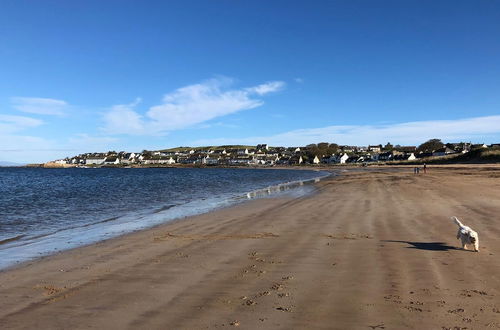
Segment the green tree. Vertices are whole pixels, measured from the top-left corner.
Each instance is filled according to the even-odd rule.
[[[338,144],[334,143],[330,143],[328,149],[327,154],[333,154],[337,153],[339,148]]]
[[[329,145],[329,143],[325,142],[320,142],[322,143],[318,143],[317,147],[321,150],[325,150],[328,149]]]
[[[432,152],[443,147],[445,147],[444,146],[443,142],[439,139],[431,139],[421,144],[417,149],[417,151],[422,152]]]

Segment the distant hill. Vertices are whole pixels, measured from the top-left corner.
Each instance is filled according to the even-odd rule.
[[[185,152],[193,149],[194,150],[210,150],[235,149],[243,149],[247,148],[248,149],[255,148],[255,146],[243,145],[223,145],[221,146],[211,146],[191,147],[179,147],[167,149],[160,150],[158,151],[165,152]]]
[[[4,167],[17,166],[22,166],[26,164],[15,163],[13,162],[4,161],[0,161],[0,167]]]

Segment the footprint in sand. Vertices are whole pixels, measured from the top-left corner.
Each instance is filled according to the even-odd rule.
[[[265,296],[269,296],[271,293],[268,291],[264,291],[259,293],[254,297],[257,298]]]
[[[464,311],[464,309],[462,308],[458,308],[453,310],[448,310],[448,313],[454,314],[463,313]]]
[[[280,307],[282,306],[278,307],[277,306],[276,310],[284,312],[291,312],[292,310],[292,308],[290,307]]]
[[[276,283],[272,285],[270,289],[280,291],[278,290],[283,290],[284,288],[283,284],[279,283]]]
[[[376,325],[369,325],[370,328],[375,329],[385,329],[385,324],[383,323]]]

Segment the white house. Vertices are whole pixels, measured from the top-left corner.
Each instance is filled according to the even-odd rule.
[[[441,148],[432,152],[432,156],[443,156],[451,154],[456,153],[455,151],[447,147],[442,147],[444,148]]]
[[[344,145],[338,147],[344,152],[355,152],[356,150],[356,146],[352,146]]]
[[[270,165],[274,165],[279,159],[278,155],[276,154],[268,154],[265,158],[265,164]]]
[[[229,159],[229,165],[247,165],[253,162],[254,161],[253,157],[236,157],[238,158],[233,158]]]
[[[120,159],[118,157],[114,156],[109,156],[111,157],[106,157],[103,163],[103,164],[110,165],[116,165],[120,164]]]
[[[201,163],[207,165],[217,165],[219,162],[219,158],[216,158],[207,156],[203,158],[202,159]]]
[[[258,144],[256,147],[257,150],[267,150],[265,151],[269,150],[268,144]]]
[[[471,146],[469,143],[469,148],[470,150],[470,147],[475,148],[488,148],[488,146],[487,145],[483,143],[484,144],[475,144]]]
[[[106,158],[107,157],[100,156],[98,157],[87,157],[85,161],[85,164],[88,165],[102,165],[104,162]]]
[[[296,155],[292,157],[289,160],[289,164],[292,165],[299,165],[303,163],[303,159],[302,156],[298,155]]]
[[[380,152],[381,150],[381,145],[369,145],[368,147],[368,151],[376,152]]]
[[[378,159],[381,161],[389,161],[394,159],[394,155],[393,152],[389,151],[389,152],[380,153]]]
[[[143,163],[146,164],[174,164],[175,162],[175,160],[171,157],[167,157],[161,156],[159,157],[158,156],[148,159],[144,159]]]

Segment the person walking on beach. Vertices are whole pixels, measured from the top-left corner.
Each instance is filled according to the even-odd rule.
[[[425,164],[424,162],[423,167],[424,174],[426,174],[426,162]]]

